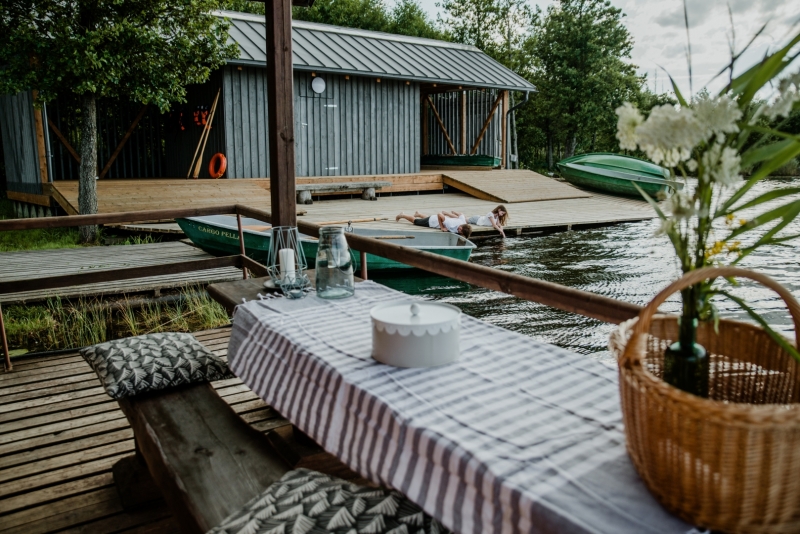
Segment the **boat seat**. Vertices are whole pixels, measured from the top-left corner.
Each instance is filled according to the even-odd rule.
[[[390,187],[393,182],[385,181],[365,181],[363,182],[349,182],[306,184],[300,184],[296,185],[297,199],[297,204],[312,204],[312,194],[317,193],[343,193],[357,191],[362,191],[362,199],[367,200],[377,200],[376,190],[386,187]]]

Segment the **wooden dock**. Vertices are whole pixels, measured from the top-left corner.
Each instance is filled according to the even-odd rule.
[[[139,245],[121,245],[109,247],[87,247],[81,248],[26,251],[0,253],[0,282],[56,276],[78,273],[164,264],[203,259],[213,257],[197,248],[180,242],[170,242]],[[175,275],[155,276],[110,282],[105,282],[55,289],[0,295],[0,302],[30,302],[43,300],[51,296],[68,297],[78,297],[125,294],[174,288],[241,279],[242,272],[234,266]]]
[[[392,182],[393,186],[379,191],[379,201],[369,202],[359,199],[326,199],[300,207],[298,212],[314,223],[386,216],[390,221],[370,224],[371,228],[399,228],[393,219],[399,212],[432,214],[445,210],[453,210],[472,215],[484,215],[499,203],[507,204],[510,215],[507,236],[546,230],[575,228],[654,218],[656,213],[646,202],[583,191],[568,184],[527,170],[453,171],[435,170],[417,174],[366,176],[298,178],[298,183],[380,180]],[[238,203],[266,210],[270,210],[269,183],[266,179],[202,180],[103,180],[98,182],[99,213],[109,212],[210,206],[226,203]],[[70,214],[77,211],[77,182],[56,182],[50,185],[53,196]],[[136,231],[178,232],[177,226],[149,227],[128,224],[121,227]],[[475,228],[476,237],[495,234],[491,228]]]
[[[134,453],[133,433],[116,402],[106,395],[93,371],[76,352],[18,360],[12,373],[0,374],[0,534],[33,534],[59,531],[80,532],[177,532],[177,526],[162,501],[134,512],[123,511],[110,469],[117,460]],[[261,432],[288,427],[289,423],[261,400],[236,378],[213,383],[218,394],[247,422]],[[222,357],[226,356],[230,327],[194,334],[206,347]]]

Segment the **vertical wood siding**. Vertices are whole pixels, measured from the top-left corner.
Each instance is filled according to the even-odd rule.
[[[349,77],[319,74],[326,81],[326,89],[320,96],[311,90],[311,73],[296,72],[294,76],[294,98],[296,171],[298,176],[328,176],[419,172],[420,162],[419,85],[397,81],[382,80],[380,84],[373,78]],[[268,177],[267,129],[265,73],[263,69],[226,67],[224,71],[225,121],[225,134],[230,178]]]
[[[447,130],[449,136],[459,154],[464,152],[469,153],[475,141],[498,94],[496,90],[473,90],[464,92],[466,99],[466,150],[460,146],[461,133],[459,92],[455,92],[430,95]],[[479,155],[486,155],[501,157],[502,134],[501,119],[502,103],[497,109],[491,122],[482,140],[475,153]],[[452,154],[449,146],[431,110],[428,116],[429,142],[429,154],[436,155],[442,155]]]
[[[33,104],[31,92],[27,91],[12,95],[0,95],[0,132],[2,136],[4,158],[8,190],[26,193],[38,194],[42,193],[38,160],[35,129],[33,114]]]

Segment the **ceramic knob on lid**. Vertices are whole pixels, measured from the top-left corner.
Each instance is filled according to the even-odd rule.
[[[456,307],[448,304],[420,301],[402,301],[382,304],[371,309],[373,340],[372,357],[385,364],[402,367],[429,367],[441,365],[455,361],[459,356],[459,336],[461,311]]]

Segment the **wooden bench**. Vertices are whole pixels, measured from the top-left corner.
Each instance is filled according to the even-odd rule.
[[[344,193],[358,191],[362,191],[362,199],[367,200],[377,200],[376,194],[376,190],[386,187],[390,187],[393,182],[385,181],[370,181],[368,182],[344,182],[330,183],[308,184],[300,184],[296,185],[297,199],[297,204],[312,204],[312,194],[317,193]]]
[[[216,526],[292,469],[303,467],[325,473],[363,485],[369,483],[351,470],[334,456],[327,453],[312,440],[289,424],[264,434],[243,421],[209,384],[196,384],[124,398],[118,401],[134,432],[136,454],[116,462],[113,468],[114,479],[124,508],[135,509],[163,497],[184,533],[204,533]],[[258,293],[267,293],[262,284],[268,276],[209,286],[209,293],[231,313],[236,304],[258,298]]]

